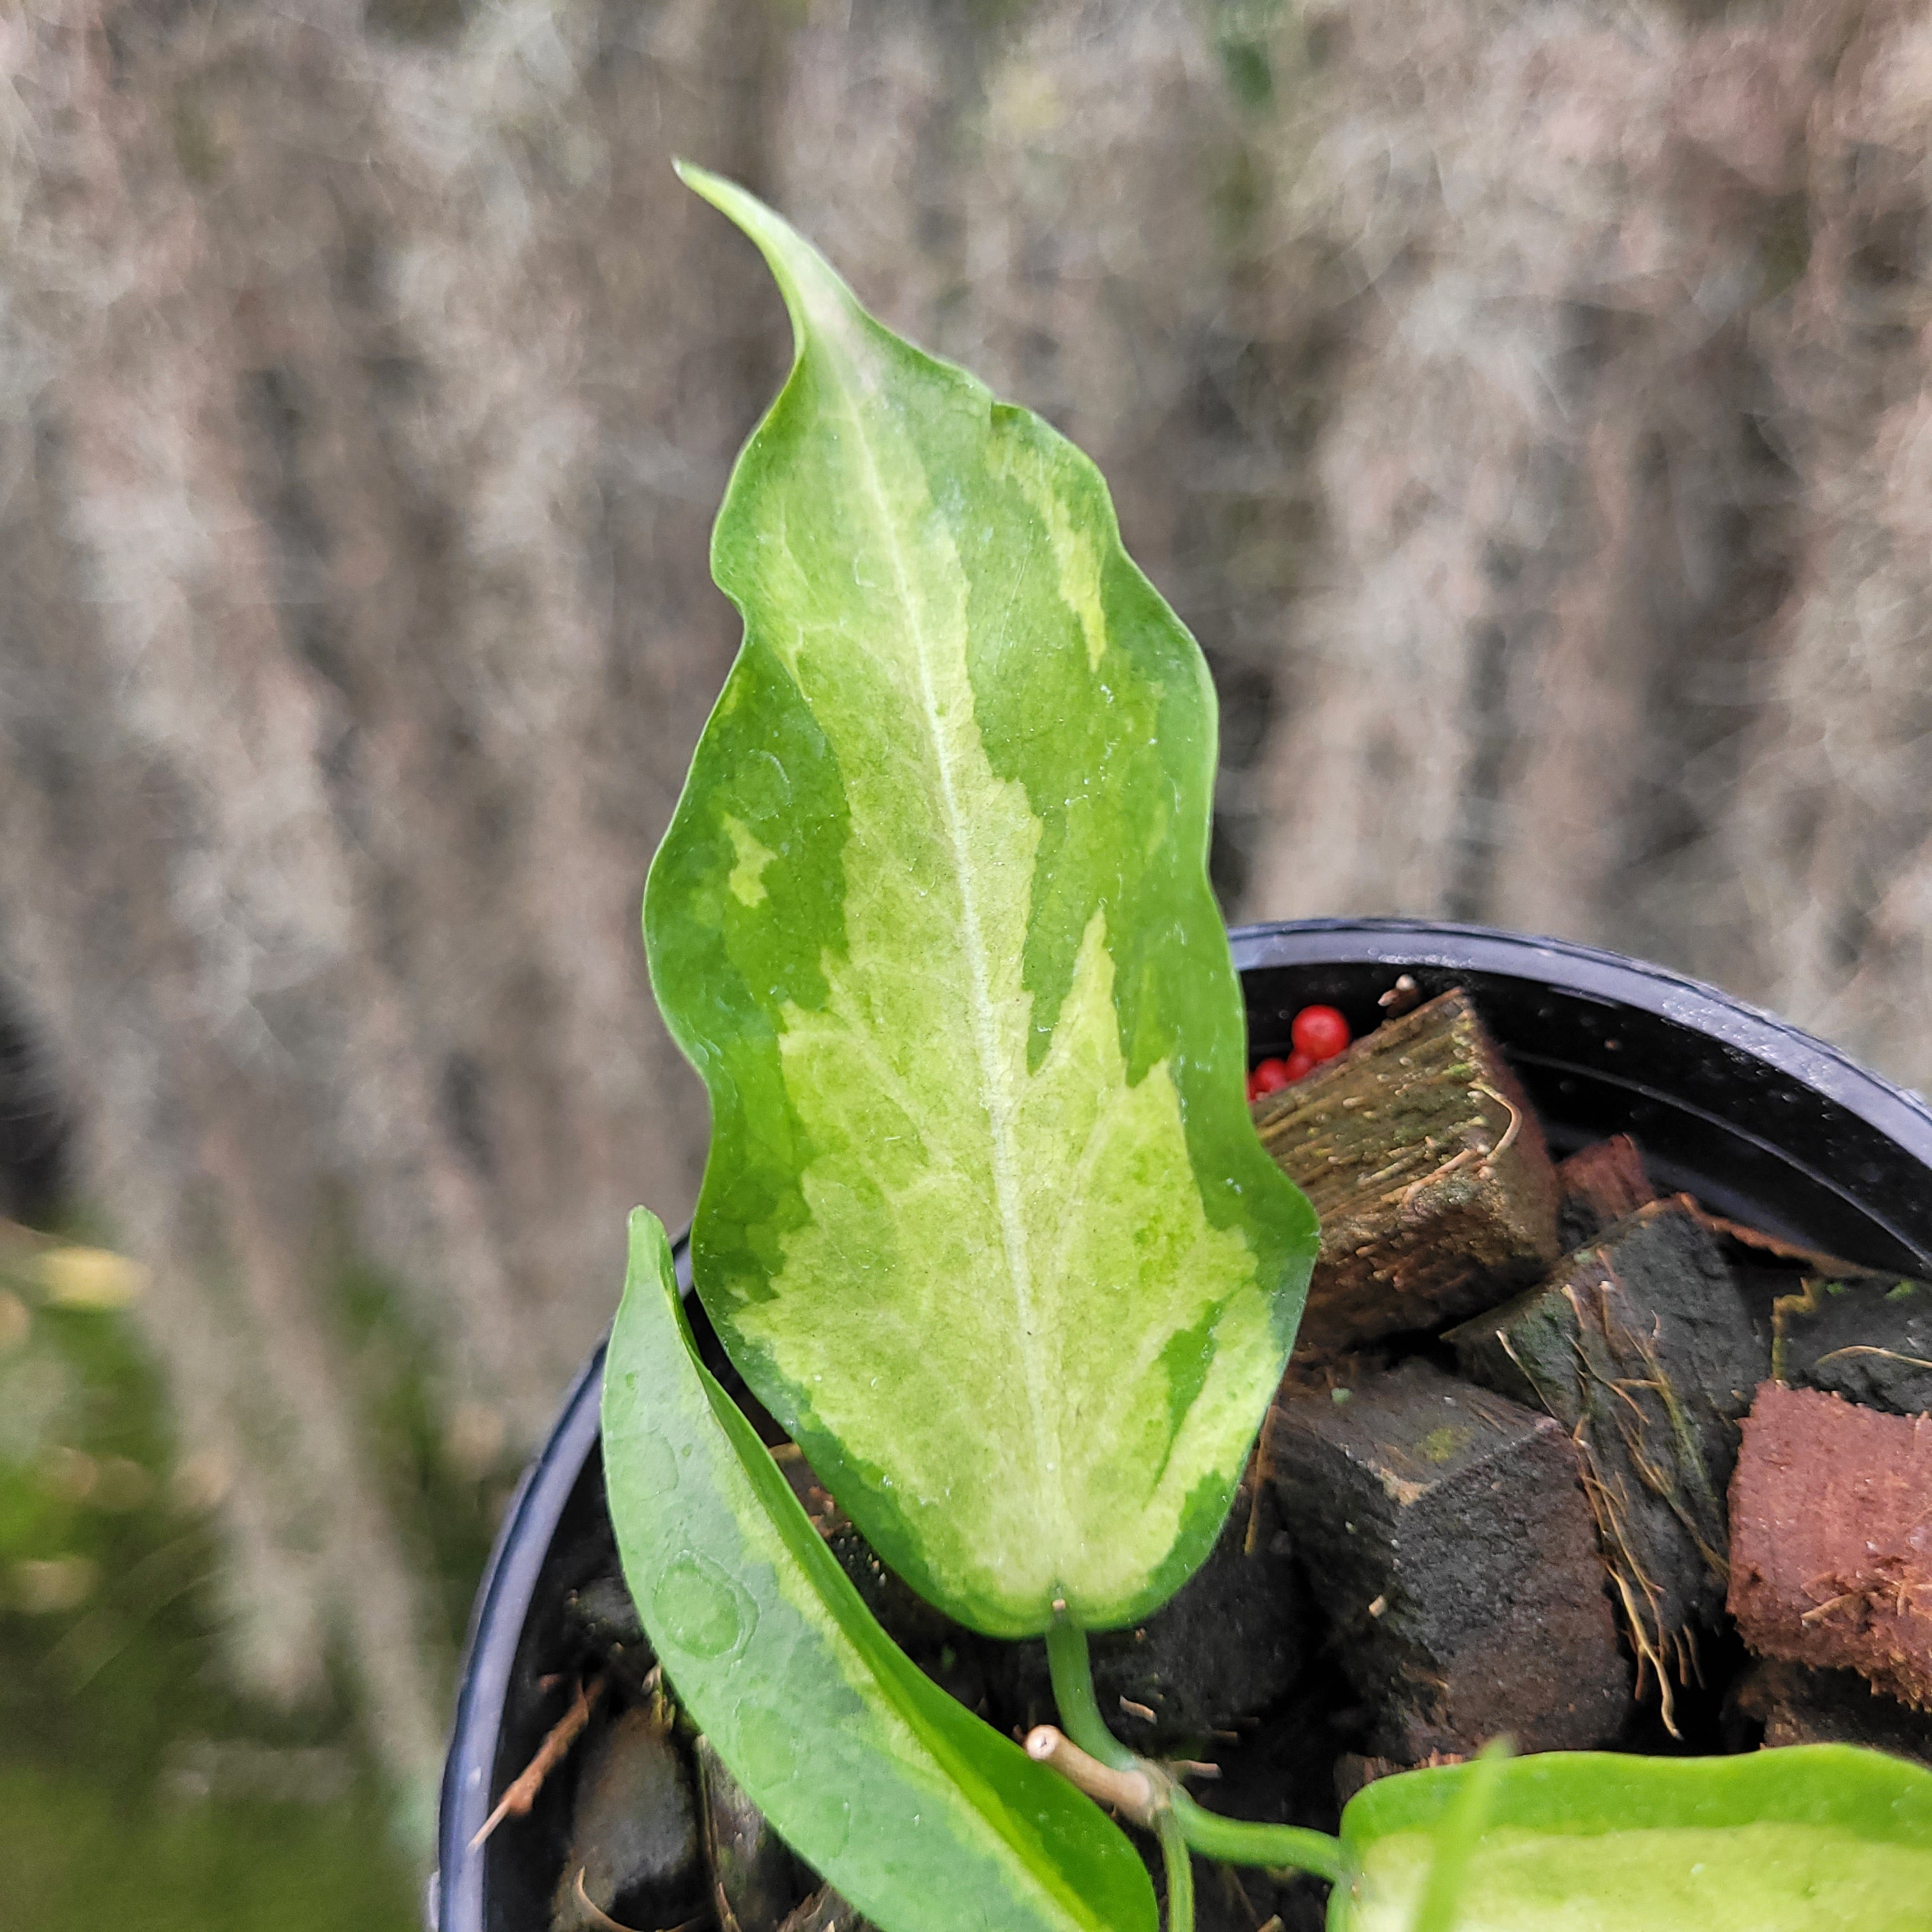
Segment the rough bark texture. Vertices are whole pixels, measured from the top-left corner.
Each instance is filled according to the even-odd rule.
[[[1571,1432],[1607,1569],[1614,1581],[1641,1672],[1654,1676],[1665,1722],[1673,1729],[1672,1678],[1686,1683],[1698,1678],[1698,1632],[1717,1627],[1729,1574],[1724,1496],[1736,1458],[1739,1423],[1768,1365],[1767,1354],[1713,1238],[1678,1198],[1651,1203],[1564,1258],[1539,1288],[1451,1330],[1445,1336],[1464,1373],[1492,1390],[1545,1410]]]
[[[1361,1377],[1344,1403],[1316,1395],[1282,1402],[1270,1413],[1263,1453],[1315,1597],[1333,1625],[1330,1640],[1343,1670],[1375,1708],[1370,1748],[1408,1765],[1436,1751],[1468,1755],[1492,1736],[1509,1734],[1522,1750],[1591,1748],[1614,1738],[1628,1717],[1631,1673],[1620,1650],[1574,1450],[1562,1427],[1543,1415],[1412,1360],[1390,1372]]]
[[[1741,1714],[1764,1724],[1762,1742],[1767,1749],[1817,1743],[1845,1743],[1888,1752],[1932,1766],[1932,1714],[1916,1710],[1880,1694],[1858,1673],[1850,1670],[1816,1670],[1781,1660],[1760,1660],[1738,1683],[1732,1695]]]
[[[1272,1156],[1306,1192],[1322,1220],[1322,1242],[1296,1342],[1297,1356],[1312,1361],[1402,1332],[1429,1329],[1495,1304],[1541,1274],[1558,1258],[1558,1183],[1536,1116],[1463,992],[1454,988],[1367,1035],[1343,1054],[1253,1106],[1257,1133]]]
[[[1609,1226],[1657,1198],[1640,1153],[1630,1135],[1618,1135],[1602,1142],[1589,1144],[1557,1166],[1558,1191],[1558,1237],[1565,1253],[1595,1238]]]
[[[734,638],[705,579],[705,530],[731,454],[782,368],[782,316],[746,247],[671,180],[675,149],[748,178],[814,231],[886,318],[1053,416],[1108,469],[1132,545],[1204,638],[1228,701],[1217,870],[1233,907],[1257,915],[1400,909],[1548,928],[1664,956],[1791,1012],[1910,1082],[1931,1079],[1932,706],[1932,396],[1926,382],[1932,25],[1906,0],[1772,0],[1750,10],[1586,0],[34,0],[0,25],[0,1052],[10,1093],[68,1124],[74,1184],[156,1276],[141,1313],[178,1394],[184,1450],[225,1493],[236,1655],[248,1682],[298,1698],[338,1654],[358,1673],[389,1764],[421,1786],[437,1754],[442,1671],[407,1529],[370,1460],[358,1361],[330,1305],[344,1253],[373,1261],[423,1342],[454,1462],[512,1466],[610,1309],[630,1203],[682,1211],[701,1158],[702,1113],[650,1014],[634,926],[643,871]],[[52,1185],[32,1135],[4,1193],[28,1206]]]

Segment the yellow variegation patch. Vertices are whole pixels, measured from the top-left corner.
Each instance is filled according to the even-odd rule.
[[[1093,915],[1046,1060],[1029,1075],[1017,933],[1001,928],[1024,909],[1009,902],[989,951],[988,985],[943,986],[849,966],[832,973],[832,1000],[822,1012],[790,1012],[781,1043],[788,1086],[821,1155],[801,1175],[813,1220],[788,1239],[773,1298],[744,1310],[739,1324],[788,1381],[812,1392],[817,1421],[854,1457],[890,1471],[899,1504],[956,1587],[1047,1617],[1056,1596],[1096,1625],[1117,1621],[1144,1587],[1146,1542],[1175,1540],[1202,1462],[1239,1464],[1252,1432],[1257,1363],[1264,1399],[1276,1376],[1264,1301],[1250,1292],[1255,1257],[1238,1232],[1210,1226],[1192,1189],[1150,1202],[1145,1175],[1188,1172],[1178,1095],[1164,1060],[1130,1086],[1120,1051],[1101,914]],[[996,1110],[932,1104],[914,1067],[893,1068],[880,1052],[880,1028],[918,1043],[936,1016],[934,994],[965,1018],[977,1004]],[[1210,1366],[1176,1432],[1163,1349],[1176,1327],[1203,1332]],[[970,1353],[937,1344],[961,1326],[961,1303],[1008,1296],[1014,1313]],[[974,1445],[904,1426],[904,1408],[971,1417]],[[852,1292],[860,1256],[892,1282],[888,1302]],[[1168,1285],[1158,1322],[1130,1304],[1135,1287],[1150,1276]],[[1094,1531],[1112,1524],[1144,1532],[1116,1542]],[[1065,1166],[1041,1162],[1041,1148],[1066,1150]]]
[[[1499,1831],[1486,1834],[1472,1862],[1456,1920],[1456,1932],[1862,1932],[1932,1928],[1932,1857],[1925,1849],[1860,1840],[1836,1830],[1769,1821],[1712,1830],[1648,1828],[1575,1836],[1546,1830]],[[1430,1838],[1411,1833],[1378,1842],[1342,1922],[1347,1932],[1410,1932],[1435,1852]]]
[[[1932,1772],[1900,1759],[1840,1745],[1814,1745],[1700,1760],[1593,1753],[1553,1753],[1402,1773],[1370,1784],[1344,1809],[1342,1836],[1353,1870],[1330,1894],[1330,1932],[1414,1932],[1423,1925],[1459,1932],[1932,1932]],[[1445,1898],[1439,1880],[1445,1858],[1456,1874]]]

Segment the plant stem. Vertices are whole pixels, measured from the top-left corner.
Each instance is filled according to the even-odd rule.
[[[1158,1829],[1166,1879],[1167,1904],[1166,1932],[1194,1932],[1194,1890],[1191,1855],[1186,1839],[1172,1809],[1164,1809],[1159,1816]]]
[[[1177,1788],[1170,1796],[1171,1810],[1190,1845],[1204,1856],[1224,1862],[1304,1870],[1331,1882],[1342,1878],[1348,1864],[1340,1840],[1319,1831],[1286,1825],[1270,1825],[1228,1818],[1205,1810],[1185,1791]]]
[[[1087,1638],[1084,1631],[1062,1616],[1049,1628],[1046,1640],[1052,1690],[1065,1732],[1088,1754],[1114,1769],[1124,1772],[1144,1769],[1144,1762],[1113,1736],[1100,1714],[1094,1687]]]
[[[1340,1840],[1318,1831],[1289,1826],[1261,1824],[1223,1817],[1200,1806],[1159,1763],[1141,1757],[1112,1736],[1100,1714],[1093,1682],[1085,1633],[1063,1616],[1049,1628],[1046,1640],[1052,1687],[1065,1733],[1083,1752],[1115,1772],[1143,1774],[1160,1795],[1155,1813],[1165,1852],[1171,1832],[1202,1856],[1225,1862],[1305,1870],[1332,1882],[1344,1876],[1348,1862]]]

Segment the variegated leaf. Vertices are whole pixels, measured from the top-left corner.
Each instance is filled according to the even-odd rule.
[[[1094,1804],[927,1679],[887,1638],[822,1540],[750,1424],[703,1367],[685,1322],[662,1226],[641,1209],[632,1219],[630,1274],[606,1359],[602,1422],[609,1502],[628,1584],[679,1700],[787,1843],[886,1932],[1152,1932],[1157,1917],[1146,1870],[1122,1833]]]
[[[1059,1600],[1089,1628],[1125,1623],[1166,1600],[1210,1547],[1286,1354],[1314,1250],[1313,1215],[1257,1144],[1244,1106],[1242,1008],[1205,868],[1216,736],[1214,697],[1198,648],[1122,548],[1106,488],[1090,463],[1041,422],[868,318],[824,260],[767,208],[724,181],[685,171],[763,250],[789,305],[797,347],[790,379],[740,459],[713,540],[715,575],[745,615],[746,635],[649,882],[645,922],[654,986],[670,1025],[710,1090],[714,1139],[692,1238],[698,1287],[736,1360],[884,1557],[936,1603],[994,1635],[1040,1632]]]
[[[1330,1894],[1330,1932],[1420,1932],[1431,1870],[1456,1837],[1457,1798],[1474,1778],[1491,1781],[1474,1844],[1454,1847],[1463,1864],[1452,1920],[1456,1932],[1932,1932],[1932,1771],[1898,1759],[1841,1745],[1818,1745],[1701,1760],[1588,1753],[1533,1754],[1489,1767],[1463,1765],[1399,1774],[1366,1786],[1344,1810],[1341,1834],[1354,1870]]]

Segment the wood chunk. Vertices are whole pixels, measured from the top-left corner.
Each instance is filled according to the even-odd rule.
[[[1932,1414],[1900,1418],[1856,1406],[1827,1393],[1765,1383],[1744,1426],[1743,1445],[1730,1492],[1732,1556],[1729,1606],[1748,1646],[1761,1654],[1820,1667],[1855,1669],[1881,1691],[1916,1707],[1932,1709]]]
[[[1598,1237],[1616,1222],[1658,1198],[1634,1140],[1627,1133],[1585,1146],[1556,1166],[1559,1191],[1558,1234],[1566,1253]]]
[[[1825,1390],[1851,1401],[1898,1415],[1932,1412],[1932,1283],[1891,1276],[1835,1280],[1814,1277],[1773,1304],[1774,1377],[1792,1384]]]
[[[553,1903],[551,1932],[598,1932],[612,1917],[628,1925],[679,1924],[704,1898],[697,1820],[690,1780],[664,1724],[649,1709],[635,1707],[620,1713],[602,1736],[586,1766],[573,1814],[570,1843]]]
[[[1666,1725],[1673,1722],[1672,1684],[1695,1676],[1696,1630],[1714,1628],[1723,1610],[1729,1556],[1724,1494],[1736,1456],[1738,1423],[1768,1364],[1766,1348],[1712,1237],[1682,1196],[1646,1206],[1566,1258],[1540,1288],[1448,1334],[1464,1373],[1492,1389],[1542,1408],[1573,1432],[1606,1562],[1643,1671],[1654,1673]]]
[[[1432,1328],[1475,1311],[1540,1276],[1560,1252],[1556,1231],[1557,1184],[1538,1122],[1464,992],[1454,988],[1372,1032],[1301,1081],[1256,1104],[1256,1130],[1275,1160],[1306,1192],[1322,1220],[1322,1240],[1298,1346],[1303,1354],[1325,1355],[1394,1333]]]
[[[1491,1736],[1508,1732],[1522,1750],[1592,1747],[1616,1736],[1628,1713],[1631,1672],[1618,1646],[1592,1522],[1569,1438],[1552,1420],[1413,1360],[1358,1385],[1346,1402],[1311,1396],[1287,1402],[1270,1413],[1265,1453],[1314,1594],[1328,1616],[1342,1665],[1358,1693],[1376,1707],[1369,1750],[1412,1765],[1436,1752],[1471,1752]]]
[[[698,1777],[706,1859],[719,1932],[775,1932],[800,1901],[796,1861],[760,1810],[752,1803],[705,1736],[695,1739],[694,1753]]]
[[[1819,1670],[1780,1659],[1760,1659],[1738,1683],[1733,1696],[1738,1708],[1763,1724],[1763,1747],[1771,1748],[1815,1743],[1844,1743],[1886,1752],[1932,1766],[1932,1713],[1914,1710],[1877,1692],[1864,1678],[1850,1670]]]

